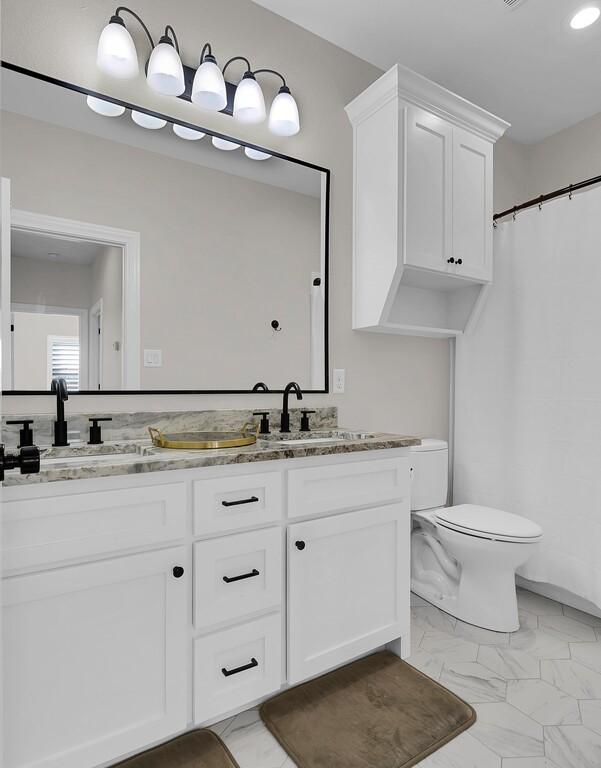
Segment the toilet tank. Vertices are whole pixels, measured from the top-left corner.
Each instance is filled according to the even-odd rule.
[[[428,438],[422,440],[422,445],[411,447],[412,484],[411,489],[411,510],[416,511],[446,506],[448,486],[448,445],[446,441]]]

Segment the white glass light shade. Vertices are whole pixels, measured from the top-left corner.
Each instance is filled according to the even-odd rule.
[[[183,139],[192,141],[197,140],[204,138],[206,134],[200,131],[194,130],[176,123],[173,126],[173,130],[175,134],[179,137]]]
[[[300,125],[298,108],[296,102],[287,88],[283,87],[276,96],[271,106],[269,117],[269,130],[276,135],[287,136],[291,136],[297,134],[300,129]]]
[[[212,142],[213,146],[218,149],[228,151],[234,150],[239,148],[240,144],[235,143],[221,138],[216,136],[212,136]]]
[[[254,77],[245,75],[237,86],[234,99],[233,114],[236,119],[243,123],[249,124],[262,122],[265,118],[266,114],[264,98],[261,88]]]
[[[179,55],[174,46],[167,42],[159,42],[152,51],[148,64],[147,75],[148,84],[156,91],[165,95],[178,96],[184,92],[185,84],[183,66]]]
[[[271,158],[272,156],[271,154],[249,147],[245,147],[244,151],[246,156],[254,160],[265,160]]]
[[[125,112],[125,107],[106,100],[88,95],[86,99],[87,105],[95,112],[101,115],[111,117],[117,117],[121,115]]]
[[[193,103],[204,109],[215,111],[221,111],[227,104],[227,97],[225,81],[222,73],[212,57],[207,56],[201,65],[197,69],[193,82],[191,99]]]
[[[138,125],[145,128],[154,130],[163,128],[166,124],[167,121],[148,114],[132,110],[131,115],[133,121]]]
[[[101,71],[115,78],[127,79],[135,77],[138,73],[139,69],[137,54],[133,39],[123,23],[111,20],[103,29],[99,39],[97,51],[97,65]]]

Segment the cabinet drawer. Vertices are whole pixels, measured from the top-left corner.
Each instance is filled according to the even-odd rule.
[[[410,489],[409,466],[409,458],[397,457],[388,459],[382,459],[290,470],[288,474],[288,511],[289,517],[314,515],[356,507],[371,506],[408,497]]]
[[[187,494],[185,483],[170,484],[12,501],[3,503],[2,522],[4,571],[40,566],[60,561],[120,551],[135,547],[183,538],[186,532]]]
[[[278,690],[281,684],[281,642],[282,632],[281,617],[279,613],[204,637],[196,639],[194,646],[194,722],[199,724],[266,695]]]
[[[222,537],[197,543],[194,547],[195,571],[195,591],[194,608],[195,626],[206,627],[247,615],[259,610],[278,607],[281,603],[282,591],[282,532],[278,527]]]
[[[278,520],[281,516],[282,493],[280,472],[265,473],[228,477],[209,480],[199,480],[194,483],[194,530],[197,535],[232,530]]]

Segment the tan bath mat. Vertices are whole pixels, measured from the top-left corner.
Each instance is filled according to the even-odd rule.
[[[199,729],[182,735],[166,743],[119,763],[115,768],[240,768],[227,748],[216,734],[207,729]]]
[[[476,715],[472,708],[452,693],[388,651],[383,651],[360,660],[278,695],[261,706],[260,713],[266,725],[299,768],[410,768],[476,722]]]

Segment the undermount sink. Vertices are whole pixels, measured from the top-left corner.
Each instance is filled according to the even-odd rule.
[[[375,436],[370,433],[339,430],[332,430],[330,431],[320,431],[313,434],[299,433],[289,436],[279,433],[274,433],[268,436],[261,436],[280,445],[296,445],[325,443],[338,442],[361,439],[366,439]]]
[[[278,440],[279,444],[289,445],[310,444],[316,443],[335,442],[343,441],[346,438],[340,437],[314,437],[310,438],[300,438],[284,439]]]
[[[121,461],[130,459],[134,456],[144,456],[147,450],[147,446],[133,444],[126,446],[119,446],[119,450],[111,449],[108,445],[104,450],[100,449],[97,453],[91,453],[79,452],[75,446],[73,448],[47,449],[47,453],[43,451],[40,460],[42,469],[51,467],[55,469],[63,466],[80,465],[97,465],[117,463]]]

